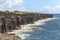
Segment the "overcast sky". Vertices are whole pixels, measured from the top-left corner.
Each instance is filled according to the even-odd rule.
[[[24,11],[35,12],[39,12],[52,13],[60,13],[60,0],[0,0],[0,10],[13,10]]]

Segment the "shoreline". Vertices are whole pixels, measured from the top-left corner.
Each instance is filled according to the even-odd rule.
[[[43,24],[45,21],[45,19],[49,18],[53,18],[53,14],[43,14],[45,13],[41,14],[43,13],[38,13],[28,12],[24,12],[16,11],[12,12],[8,11],[0,11],[0,33],[3,34],[8,34],[6,35],[10,34],[14,34],[13,33],[17,36],[20,36],[22,38],[24,35],[21,33],[26,32],[33,32],[34,31],[33,28],[34,26],[39,25],[43,25]],[[27,35],[26,33],[25,36],[28,36],[26,37],[31,36],[29,34]],[[51,19],[49,19],[49,20],[50,20]],[[39,22],[39,20],[40,20],[40,21]],[[33,24],[32,25],[32,23],[33,23]],[[25,24],[26,24],[26,25],[25,26]],[[19,34],[19,32],[20,32],[20,33]]]
[[[33,32],[33,29],[31,29],[35,26],[40,25],[44,25],[46,21],[49,21],[56,18],[48,18],[46,19],[39,20],[34,22],[34,24],[31,24],[21,25],[21,29],[19,30],[15,30],[12,32],[10,32],[7,34],[12,33],[16,33],[14,34],[20,37],[20,38],[25,39],[27,37],[24,37],[24,35],[21,33],[26,32]],[[27,35],[25,34],[25,36],[30,36],[29,34]]]

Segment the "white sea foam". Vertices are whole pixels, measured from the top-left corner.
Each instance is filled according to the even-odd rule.
[[[12,32],[9,33],[14,33],[23,39],[24,39],[30,36],[30,34],[26,34],[23,32],[31,32],[35,31],[31,28],[37,28],[33,26],[40,25],[45,25],[45,22],[48,21],[55,19],[57,18],[47,18],[49,19],[45,19],[39,20],[35,22],[33,23],[35,24],[31,24],[21,25],[21,29],[19,30],[15,30]],[[39,29],[44,30],[43,28],[39,28]]]

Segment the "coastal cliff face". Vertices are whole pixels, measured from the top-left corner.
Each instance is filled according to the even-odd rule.
[[[1,12],[0,10],[0,33],[4,33],[9,32],[13,30],[16,30],[22,28],[19,26],[32,23],[35,21],[42,20],[40,19],[52,18],[54,16],[51,14],[45,14],[35,13],[23,12],[23,15],[20,11],[21,14],[20,14],[16,12]]]

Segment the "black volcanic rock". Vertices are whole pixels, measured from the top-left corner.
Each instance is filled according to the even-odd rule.
[[[24,14],[16,14],[16,12],[1,12],[0,10],[0,33],[11,32],[9,31],[15,30],[22,27],[19,26],[32,23],[35,21],[42,20],[40,19],[52,18],[54,16],[51,14],[46,14],[34,13],[30,12],[32,13],[26,12],[21,12]],[[19,11],[18,10],[18,12],[19,12]]]

